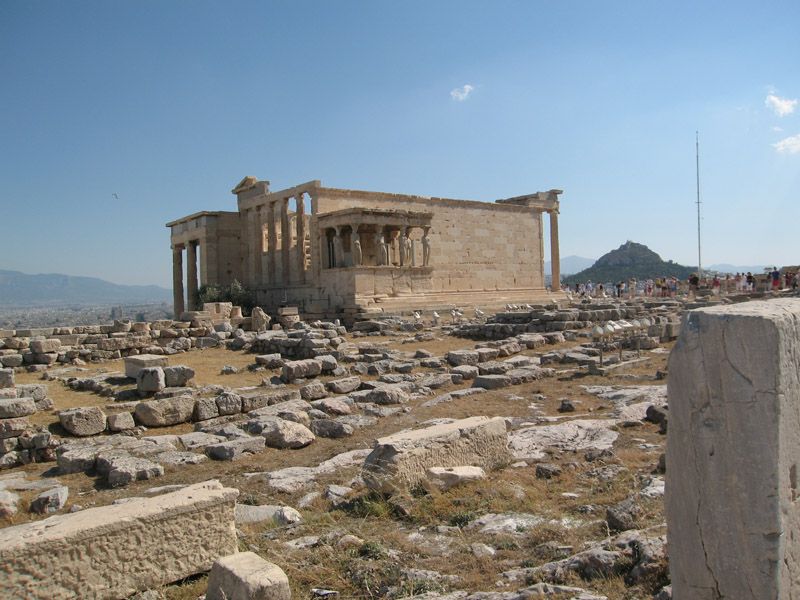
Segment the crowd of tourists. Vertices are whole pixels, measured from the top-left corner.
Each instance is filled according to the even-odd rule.
[[[583,298],[631,298],[636,296],[669,298],[682,294],[696,295],[700,290],[709,290],[714,295],[775,291],[786,289],[797,290],[800,279],[800,270],[785,268],[781,270],[775,266],[761,274],[746,273],[724,274],[715,274],[701,277],[696,273],[692,273],[686,281],[682,281],[675,277],[668,276],[639,280],[635,278],[614,282],[594,283],[590,280],[585,283],[563,284],[562,290]]]

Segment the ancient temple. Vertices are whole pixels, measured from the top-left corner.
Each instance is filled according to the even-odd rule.
[[[317,180],[279,191],[270,191],[269,182],[246,176],[231,192],[237,197],[238,211],[199,212],[170,222],[173,263],[174,306],[176,315],[198,307],[198,287],[205,284],[229,285],[235,278],[254,292],[258,303],[269,312],[283,305],[297,305],[305,318],[345,316],[449,307],[498,306],[507,303],[532,303],[561,298],[559,279],[558,216],[560,189],[486,202],[329,188]],[[545,289],[543,212],[548,214],[554,294]]]

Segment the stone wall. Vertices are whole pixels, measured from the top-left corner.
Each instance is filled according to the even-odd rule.
[[[431,233],[432,245],[431,264],[435,269],[432,285],[432,291],[458,291],[508,289],[544,289],[542,242],[543,236],[541,215],[528,208],[490,203],[324,188],[320,188],[317,200],[319,214],[349,208],[385,208],[429,212],[433,213]]]
[[[125,598],[138,591],[155,588],[210,569],[216,559],[237,552],[237,542],[234,519],[234,506],[238,490],[223,487],[216,480],[189,486],[178,491],[153,498],[135,499],[123,504],[88,509],[0,530],[0,589],[5,597],[49,600],[68,597],[93,598]]]

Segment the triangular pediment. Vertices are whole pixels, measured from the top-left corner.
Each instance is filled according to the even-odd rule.
[[[252,176],[246,176],[233,188],[232,193],[237,194],[252,188],[257,184],[257,178]]]

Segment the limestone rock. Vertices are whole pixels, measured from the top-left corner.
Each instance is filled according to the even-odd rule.
[[[431,467],[450,467],[466,465],[478,466],[487,469],[495,469],[510,462],[505,420],[501,418],[473,417],[417,430],[405,431],[377,440],[375,447],[364,463],[364,480],[370,488],[387,493],[409,488],[424,479],[427,469]]]
[[[429,481],[444,491],[456,486],[486,478],[486,473],[481,467],[467,466],[458,466],[454,467],[432,467],[427,469],[426,474],[428,481]]]
[[[545,458],[545,449],[550,448],[570,452],[575,452],[587,450],[610,450],[619,434],[609,428],[614,425],[614,421],[598,419],[578,419],[557,424],[525,427],[511,432],[509,438],[509,446],[515,458],[530,460],[541,460]]]
[[[217,444],[206,446],[205,452],[208,457],[214,460],[234,460],[244,453],[256,453],[264,449],[265,443],[265,439],[259,436],[253,437],[244,437],[236,438]]]
[[[316,419],[311,422],[310,428],[312,432],[319,437],[332,438],[336,439],[350,436],[354,433],[354,429],[351,425],[330,419]]]
[[[166,387],[185,387],[188,383],[195,375],[195,371],[191,368],[185,365],[175,365],[162,368],[163,369]]]
[[[3,597],[48,600],[55,598],[126,598],[139,591],[156,588],[209,569],[214,560],[238,550],[234,522],[234,504],[238,491],[221,487],[217,481],[211,481],[188,486],[175,492],[154,497],[137,499],[118,505],[90,508],[69,514],[55,515],[43,520],[0,529],[0,564],[4,565],[0,578]]]
[[[224,392],[216,397],[216,402],[218,410],[220,416],[231,415],[241,413],[242,409],[242,400],[240,396],[232,392]]]
[[[53,513],[64,507],[69,495],[69,491],[67,486],[60,485],[38,495],[30,504],[30,512],[41,514]]]
[[[37,408],[33,398],[16,398],[0,399],[0,419],[14,418],[27,416],[35,413]]]
[[[271,318],[259,307],[254,307],[251,313],[251,324],[252,330],[259,333],[267,330],[271,322]]]
[[[264,438],[267,446],[281,449],[286,448],[295,449],[304,447],[312,443],[315,439],[314,433],[303,424],[275,417],[261,421],[262,424],[258,433]]]
[[[135,379],[142,368],[162,367],[166,367],[168,364],[166,356],[150,354],[141,354],[136,356],[132,356],[124,358],[125,372],[126,377]]]
[[[281,377],[284,382],[290,382],[299,379],[311,377],[315,377],[321,374],[322,370],[322,365],[319,360],[311,359],[303,359],[305,360],[289,361],[284,363],[282,370]]]
[[[268,562],[252,552],[241,552],[215,560],[208,581],[208,588],[206,594],[206,600],[291,600],[291,593],[287,576],[278,566]]]
[[[352,411],[351,407],[344,400],[337,398],[323,398],[325,399],[316,400],[310,403],[314,408],[331,415],[350,415]]]
[[[106,414],[98,407],[81,407],[60,411],[59,414],[59,420],[62,427],[71,434],[77,436],[89,436],[98,434],[102,432],[106,429]]]
[[[164,370],[160,367],[145,367],[138,370],[136,377],[137,390],[143,394],[159,392],[166,387],[165,376]]]
[[[408,402],[409,398],[407,393],[398,387],[393,387],[387,386],[374,389],[365,395],[365,401],[381,405],[403,404]]]
[[[325,386],[332,392],[338,394],[347,394],[357,390],[361,384],[361,379],[357,376],[353,376],[330,381]]]
[[[135,424],[132,413],[127,412],[121,412],[107,416],[107,422],[109,431],[114,432],[126,431],[134,428]]]
[[[195,402],[193,397],[189,396],[174,397],[138,403],[133,411],[136,421],[148,427],[161,427],[174,425],[191,420]]]
[[[282,367],[285,362],[279,353],[273,353],[275,354],[260,355],[255,357],[256,364],[261,365],[269,369]]]
[[[283,526],[298,523],[302,521],[302,517],[300,513],[293,508],[288,506],[268,505],[254,505],[236,504],[235,509],[235,519],[237,525],[245,524],[258,523],[266,521],[271,521],[278,526]]]
[[[14,370],[10,368],[4,368],[0,370],[0,388],[13,388],[15,383]]]
[[[455,367],[463,365],[469,365],[476,366],[479,361],[479,355],[477,351],[467,350],[454,350],[456,351],[451,351],[446,354],[446,359],[449,365]]]
[[[301,387],[299,391],[302,399],[309,401],[324,398],[328,395],[324,384],[320,382],[312,382]]]

